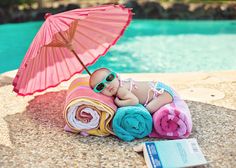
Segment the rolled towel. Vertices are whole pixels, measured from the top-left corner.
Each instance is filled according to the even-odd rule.
[[[151,133],[152,129],[152,116],[144,106],[140,104],[139,104],[135,106],[130,106],[122,107],[118,108],[118,109],[113,119],[112,126],[112,128],[116,136],[125,141],[131,141],[135,139],[136,138],[142,138],[146,136]]]
[[[186,138],[190,135],[192,128],[192,121],[190,112],[188,107],[186,103],[175,93],[174,94],[174,98],[173,102],[162,107],[153,114],[153,124],[154,124],[152,133],[148,136],[150,137],[154,137],[172,139]]]
[[[89,86],[89,78],[78,78],[72,82],[67,92],[67,94],[64,111],[64,117],[66,121],[66,125],[64,129],[68,131],[76,133],[80,133],[83,135],[87,135],[91,134],[92,135],[105,136],[110,134],[114,134],[111,127],[111,121],[117,108],[114,103],[113,98],[94,92]]]

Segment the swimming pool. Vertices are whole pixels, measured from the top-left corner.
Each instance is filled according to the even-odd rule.
[[[147,20],[133,20],[131,24],[126,31],[123,37],[119,40],[117,44],[111,48],[105,57],[101,57],[94,65],[88,68],[92,71],[97,68],[105,66],[118,72],[138,72],[142,73],[169,72],[180,72],[203,71],[236,70],[236,21],[169,21]],[[28,23],[0,25],[0,73],[18,68],[33,38],[43,22],[28,22]]]

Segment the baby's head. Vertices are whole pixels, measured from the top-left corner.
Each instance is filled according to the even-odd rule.
[[[115,96],[117,93],[119,86],[119,81],[118,77],[116,73],[110,71],[109,69],[105,68],[101,68],[96,70],[91,74],[89,82],[90,84],[90,86],[95,92],[99,93],[99,92],[107,96]]]

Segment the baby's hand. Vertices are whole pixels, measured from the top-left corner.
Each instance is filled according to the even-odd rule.
[[[118,105],[119,107],[119,102],[120,100],[117,96],[114,101],[116,105]]]
[[[126,101],[119,99],[117,96],[114,101],[117,106],[119,107],[126,106],[127,103],[124,102]]]
[[[127,106],[137,105],[139,102],[138,98],[132,93],[126,89],[121,88],[121,89],[118,90],[117,96],[114,101],[116,104],[116,105],[120,107]]]

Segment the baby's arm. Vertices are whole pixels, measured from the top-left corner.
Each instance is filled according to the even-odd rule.
[[[146,107],[150,113],[154,113],[155,112],[161,107],[167,104],[172,102],[173,100],[172,96],[167,92],[165,90],[165,92],[157,97],[156,97],[149,102]]]
[[[139,99],[131,92],[124,88],[119,88],[117,95],[117,97],[115,99],[116,106],[117,105],[120,107],[132,105],[137,105],[139,103]]]

